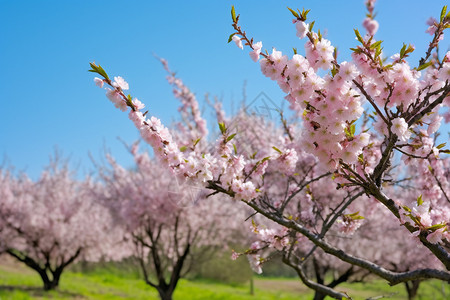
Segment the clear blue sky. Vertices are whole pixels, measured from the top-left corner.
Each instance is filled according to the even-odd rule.
[[[130,159],[118,137],[129,143],[138,138],[137,131],[124,113],[114,108],[93,82],[93,74],[87,72],[90,60],[99,63],[112,75],[122,75],[130,84],[131,94],[147,104],[150,113],[159,117],[166,123],[177,118],[177,103],[172,96],[170,86],[166,83],[164,70],[151,54],[154,53],[169,60],[170,65],[196,94],[201,102],[207,92],[222,98],[227,108],[241,100],[243,82],[247,80],[247,96],[250,100],[262,91],[279,104],[283,96],[275,84],[260,74],[259,66],[251,61],[246,50],[242,51],[233,44],[226,43],[231,31],[230,7],[233,3],[241,17],[241,24],[256,41],[262,40],[266,49],[274,47],[290,54],[293,46],[302,51],[304,45],[295,36],[295,28],[291,22],[292,17],[286,7],[311,9],[310,18],[316,20],[315,28],[327,29],[327,36],[340,51],[339,61],[349,58],[348,48],[355,46],[353,27],[363,31],[361,24],[365,13],[363,1],[131,1],[0,0],[0,80],[1,88],[0,125],[0,162],[5,159],[19,170],[26,170],[33,178],[38,175],[56,146],[78,166],[80,171],[86,173],[93,169],[88,154],[99,160],[106,146],[123,164],[131,164]],[[416,51],[412,58],[415,66],[427,47],[430,36],[424,33],[428,16],[438,16],[445,1],[395,1],[379,0],[376,6],[380,28],[376,36],[385,42],[385,52],[390,55],[399,50],[403,42],[415,44]],[[448,36],[442,45],[449,45]]]

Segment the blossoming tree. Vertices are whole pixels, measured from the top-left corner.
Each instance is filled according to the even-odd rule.
[[[162,300],[171,299],[180,278],[184,277],[192,270],[192,266],[208,260],[215,250],[224,249],[238,236],[238,230],[245,218],[244,210],[235,205],[215,199],[205,199],[205,190],[179,180],[162,164],[149,156],[147,152],[139,152],[137,142],[129,149],[135,160],[136,169],[125,169],[109,156],[109,167],[100,169],[103,186],[98,188],[98,198],[113,214],[117,226],[121,227],[124,234],[123,238],[130,240],[133,246],[129,254],[136,257],[139,261],[145,282],[157,290]],[[206,122],[201,116],[195,96],[169,68],[166,60],[161,60],[169,75],[167,79],[174,89],[174,95],[181,102],[180,111],[183,121],[174,125],[178,131],[177,138],[181,149],[193,146],[199,149],[206,149],[206,139],[201,139],[207,135]],[[154,149],[159,157],[165,150],[161,147]],[[124,81],[119,80],[120,84],[125,85]],[[173,156],[170,160],[177,160]],[[191,145],[193,140],[195,145]],[[195,165],[190,167],[195,169]]]
[[[239,135],[232,125],[225,122],[218,123],[221,135],[212,148],[196,147],[199,139],[185,135],[182,145],[156,117],[147,118],[140,101],[125,93],[129,85],[120,77],[110,78],[101,66],[91,63],[91,71],[103,77],[94,79],[99,86],[108,85],[107,97],[118,107],[125,111],[129,107],[129,116],[140,132],[143,139],[153,147],[158,158],[178,179],[204,186],[214,194],[221,193],[244,202],[260,214],[274,221],[288,230],[304,237],[326,253],[346,263],[366,270],[386,280],[392,285],[413,280],[432,278],[450,281],[449,222],[449,194],[448,175],[443,158],[449,153],[444,144],[437,145],[435,141],[442,119],[449,119],[448,105],[450,100],[450,52],[442,58],[432,54],[442,39],[444,30],[450,26],[450,16],[443,7],[439,20],[432,21],[428,30],[433,36],[427,51],[416,67],[411,67],[406,60],[415,47],[405,45],[389,60],[385,60],[381,42],[374,38],[378,26],[373,13],[373,1],[367,1],[368,16],[364,23],[367,33],[364,37],[355,29],[358,45],[352,49],[352,62],[338,62],[337,53],[329,40],[313,29],[313,23],[306,23],[308,10],[291,10],[299,39],[306,38],[304,56],[295,51],[291,59],[274,49],[271,54],[263,50],[261,42],[254,42],[239,25],[240,16],[236,14],[233,6],[231,13],[234,31],[230,37],[241,49],[245,46],[251,47],[250,58],[259,61],[263,74],[275,81],[286,94],[290,107],[302,120],[302,127],[292,131],[287,127],[285,131],[286,139],[274,145],[263,145],[253,155],[235,143]],[[377,201],[405,230],[403,236],[412,236],[438,260],[444,270],[437,268],[418,268],[406,271],[390,271],[380,264],[351,251],[344,250],[327,238],[327,233],[339,219],[343,225],[343,230],[354,227],[363,216],[347,209],[353,205],[364,208],[369,201]],[[286,211],[295,196],[308,191],[308,185],[332,173],[335,186],[345,194],[341,202],[325,209],[319,228],[309,226],[302,207],[298,206],[295,214]],[[422,176],[414,182],[418,188],[400,197],[395,186],[409,179],[407,174],[393,170],[396,164],[404,164],[413,170],[419,170]],[[297,265],[302,281],[321,293],[337,298],[343,298],[348,296],[324,285],[310,281],[303,272],[302,260]],[[270,174],[265,174],[272,167],[290,183],[284,193],[271,193]],[[296,172],[307,154],[313,155],[315,167]]]
[[[330,175],[321,173],[319,166],[313,156],[296,149],[299,156],[295,166],[292,166],[294,176],[288,177],[282,175],[287,171],[280,172],[285,165],[266,165],[264,176],[265,201],[259,200],[261,206],[274,208],[286,215],[296,219],[308,228],[327,236],[327,241],[337,246],[342,250],[365,258],[393,271],[406,271],[428,267],[441,268],[439,262],[434,256],[430,256],[424,247],[416,244],[414,236],[407,236],[404,228],[399,227],[395,218],[388,213],[379,202],[372,198],[361,201],[354,201],[344,208],[341,213],[334,214],[349,195],[344,189],[336,190]],[[358,282],[366,279],[370,273],[365,270],[346,263],[329,255],[302,236],[287,228],[275,224],[264,219],[255,217],[253,229],[256,240],[246,253],[256,273],[261,272],[266,260],[276,253],[281,254],[284,263],[292,267],[301,277],[305,274],[320,284],[333,288],[343,282]],[[279,146],[285,143],[298,145],[294,138],[300,135],[295,131],[297,127],[283,119],[278,127],[260,116],[242,111],[230,119],[222,118],[239,133],[233,140],[236,146],[241,149],[248,149],[249,154],[254,153],[253,149],[270,149],[270,144]],[[411,185],[420,186],[421,177],[411,174],[406,181],[407,185],[398,185],[394,188],[388,187],[390,193],[395,194],[397,198],[408,198],[410,193],[418,191],[411,189]],[[407,291],[411,298],[416,294],[420,281],[406,282]],[[300,184],[304,178],[299,174],[317,173],[321,178],[303,183],[303,191]],[[286,190],[291,193],[287,202],[270,201],[270,199],[281,199]],[[400,173],[417,174],[417,170],[394,170]],[[314,299],[323,299],[326,295],[317,290]],[[336,223],[325,221],[337,216]],[[326,282],[327,277],[333,277],[331,281]],[[441,199],[440,205],[445,206],[445,202]],[[233,257],[238,257],[240,253],[235,253]],[[216,114],[224,116],[223,111]],[[299,267],[304,266],[304,272]]]
[[[90,260],[98,260],[112,244],[112,236],[104,234],[109,231],[110,219],[108,211],[95,203],[90,191],[91,184],[88,180],[83,182],[76,180],[66,164],[59,164],[55,161],[50,164],[37,181],[33,181],[25,175],[16,177],[6,170],[0,170],[0,253],[6,253],[38,272],[43,282],[45,291],[57,288],[61,276],[66,267],[81,257]]]

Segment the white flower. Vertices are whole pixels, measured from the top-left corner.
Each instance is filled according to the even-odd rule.
[[[302,21],[298,21],[297,23],[296,21],[296,27],[297,31],[296,35],[301,39],[303,39],[309,31],[308,28],[308,24]]]
[[[114,81],[112,85],[115,87],[119,87],[123,90],[127,90],[129,89],[129,85],[128,84],[121,76],[116,76],[118,77],[114,77]]]
[[[241,40],[242,39],[237,36],[235,34],[232,38],[232,39],[240,49],[243,49],[243,45]]]
[[[408,125],[405,120],[404,118],[396,118],[392,120],[392,125],[391,129],[394,134],[396,134],[401,141],[407,141],[411,135],[411,133],[408,129]]]
[[[95,84],[99,87],[102,88],[104,83],[105,82],[101,79],[97,77],[95,77],[94,80]]]

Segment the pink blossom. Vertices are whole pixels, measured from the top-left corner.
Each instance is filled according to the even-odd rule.
[[[94,80],[95,84],[99,87],[102,88],[104,84],[104,81],[101,79],[97,77],[95,77]]]
[[[114,89],[114,90],[107,88],[107,90],[106,95],[111,102],[114,103],[115,107],[120,109],[122,111],[126,111],[127,109],[127,105],[125,101],[122,98],[118,91]]]
[[[253,49],[253,51],[249,53],[250,56],[253,61],[256,62],[258,61],[260,53],[261,53],[262,46],[262,42],[258,42],[252,45]]]
[[[248,261],[249,259],[250,266],[254,272],[258,273],[256,274],[261,274],[262,272],[261,262],[261,258],[259,254],[258,256],[257,254],[255,255],[247,255]]]
[[[436,115],[432,120],[432,121],[429,125],[427,129],[427,134],[430,135],[436,132],[439,128],[443,119],[443,117],[438,115]]]
[[[135,97],[132,101],[133,105],[135,106],[137,110],[141,110],[141,109],[145,108],[145,104],[144,104],[136,98]]]
[[[379,25],[377,21],[371,18],[368,17],[364,19],[363,24],[364,27],[367,31],[370,36],[374,36],[377,31],[379,27]]]
[[[129,88],[129,84],[120,76],[116,76],[118,77],[114,77],[114,83],[113,81],[112,85],[117,88],[121,88],[123,90],[128,90]]]
[[[297,31],[296,34],[300,39],[303,39],[309,31],[309,29],[308,31],[309,25],[302,21],[298,21],[295,23]]]
[[[392,120],[392,125],[391,129],[394,134],[396,134],[401,141],[407,141],[409,138],[411,134],[408,129],[408,125],[404,119],[402,118],[396,118]]]
[[[444,231],[447,228],[443,227],[429,234],[428,233],[427,239],[430,243],[435,244],[439,243],[442,239]]]
[[[236,35],[235,34],[232,38],[232,39],[235,43],[240,49],[243,49],[243,46],[241,38]]]

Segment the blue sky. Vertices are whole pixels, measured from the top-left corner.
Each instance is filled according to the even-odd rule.
[[[227,44],[228,35],[232,32],[230,10],[232,3],[241,17],[241,26],[257,41],[262,40],[265,49],[276,48],[290,54],[295,46],[302,54],[303,44],[296,37],[291,15],[286,7],[312,9],[309,18],[316,20],[315,28],[326,29],[326,35],[339,50],[339,61],[348,59],[350,52],[348,48],[355,46],[353,27],[363,31],[361,23],[366,12],[362,1],[244,1],[112,1],[0,0],[0,82],[2,89],[0,116],[0,159],[34,177],[38,175],[56,146],[85,174],[93,169],[88,153],[99,161],[106,147],[123,165],[131,164],[131,160],[118,137],[129,144],[138,138],[137,131],[124,113],[114,108],[101,91],[94,85],[92,72],[88,74],[89,62],[94,61],[102,65],[111,76],[121,75],[130,83],[130,93],[145,103],[150,112],[168,123],[177,118],[177,104],[165,79],[165,72],[152,54],[166,58],[171,66],[203,103],[205,92],[223,99],[225,108],[229,108],[242,100],[242,84],[247,81],[247,97],[249,101],[263,91],[276,103],[281,103],[283,95],[273,82],[261,75],[258,65],[251,61],[246,50],[242,51],[233,44]],[[445,1],[395,1],[379,0],[376,6],[380,28],[376,37],[384,41],[385,53],[390,55],[399,51],[403,42],[415,44],[416,50],[410,62],[414,66],[426,50],[430,36],[424,33],[428,16],[438,16]],[[449,46],[448,37],[443,41],[444,51]]]

